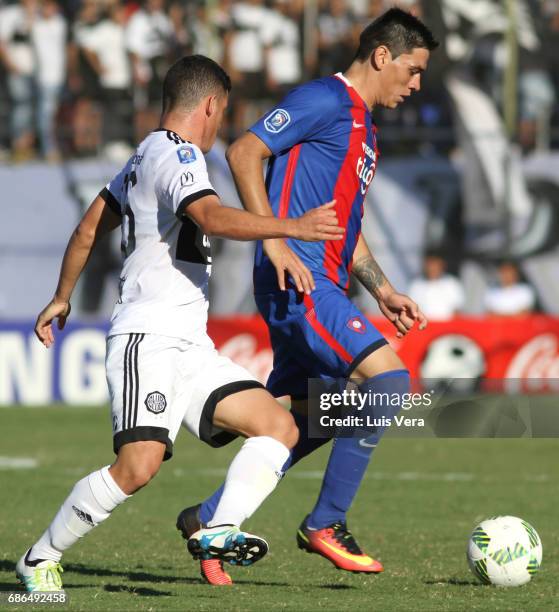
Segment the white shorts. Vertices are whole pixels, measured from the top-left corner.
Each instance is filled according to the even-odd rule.
[[[213,427],[213,416],[217,403],[229,395],[247,389],[264,387],[249,372],[226,357],[220,356],[213,346],[195,345],[185,340],[150,334],[135,333],[110,336],[107,340],[106,368],[112,411],[113,435],[113,446],[116,454],[122,445],[130,442],[150,440],[161,441],[166,445],[165,460],[172,456],[173,444],[181,424],[203,441],[214,447],[222,446],[237,438],[235,434]]]

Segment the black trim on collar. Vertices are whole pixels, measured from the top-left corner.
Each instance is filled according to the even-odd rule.
[[[168,139],[176,144],[184,144],[186,143],[193,144],[188,141],[185,140],[179,135],[175,132],[171,130],[169,130],[165,128],[158,128],[152,131],[155,132],[166,132],[167,136]]]

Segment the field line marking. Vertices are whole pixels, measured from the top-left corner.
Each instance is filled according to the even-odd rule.
[[[36,459],[29,457],[18,457],[0,456],[0,469],[4,469],[8,470],[13,469],[33,469],[38,467],[39,463]]]
[[[472,473],[463,473],[459,472],[439,473],[403,472],[396,473],[376,472],[371,472],[365,476],[366,479],[381,480],[422,481],[472,481],[476,476]],[[314,480],[321,480],[324,475],[324,470],[297,470],[289,473],[289,478],[293,479]],[[187,472],[205,476],[214,476],[221,477],[225,476],[227,472],[227,468],[203,468]],[[186,472],[180,468],[173,469],[173,474],[178,477],[183,476]]]
[[[383,481],[387,480],[398,481],[464,482],[467,483],[479,478],[479,474],[464,472],[445,472],[441,473],[425,472],[399,472],[395,473],[371,471],[365,475],[365,480],[372,480]],[[227,472],[227,468],[205,468],[193,470],[188,470],[181,468],[174,468],[173,475],[177,477],[182,477],[191,474],[202,476],[215,477],[219,477],[223,478]],[[319,470],[295,470],[287,473],[289,479],[312,480],[322,480],[325,471]],[[523,475],[522,480],[535,483],[544,483],[551,480],[550,474],[541,474]],[[493,482],[497,479],[485,476],[482,480],[484,482]]]

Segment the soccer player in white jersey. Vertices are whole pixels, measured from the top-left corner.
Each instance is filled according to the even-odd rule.
[[[230,79],[218,64],[203,56],[190,56],[177,61],[169,70],[163,86],[163,112],[159,129],[148,135],[125,166],[90,205],[67,245],[54,298],[39,315],[34,331],[48,349],[54,341],[52,325],[55,318],[62,330],[70,313],[70,297],[97,239],[121,224],[124,262],[120,280],[120,297],[114,310],[107,342],[106,368],[112,410],[115,462],[83,478],[74,487],[45,532],[17,563],[16,574],[29,591],[61,590],[60,563],[62,553],[110,516],[111,512],[154,477],[163,461],[172,457],[174,439],[181,424],[212,447],[222,446],[240,434],[248,438],[229,466],[223,497],[211,524],[196,533],[187,541],[190,552],[208,564],[221,564],[224,559],[243,566],[259,560],[267,551],[266,541],[241,531],[239,527],[274,489],[298,434],[293,419],[247,371],[218,354],[206,332],[208,301],[207,289],[211,266],[209,235],[245,240],[278,237],[292,237],[312,241],[336,239],[342,236],[331,202],[298,218],[281,220],[222,206],[209,180],[203,154],[212,147],[227,103]]]

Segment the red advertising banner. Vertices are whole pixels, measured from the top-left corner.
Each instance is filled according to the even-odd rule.
[[[502,388],[508,392],[559,393],[559,319],[539,315],[519,318],[460,318],[446,322],[433,322],[422,332],[414,330],[403,340],[395,338],[394,328],[383,318],[372,320],[402,358],[414,378],[429,379],[504,379]],[[0,406],[31,405],[47,405],[58,402],[74,405],[102,405],[108,401],[105,371],[105,351],[108,322],[95,323],[70,321],[62,332],[57,332],[55,345],[47,351],[34,337],[32,321],[0,324]],[[267,379],[274,361],[265,324],[259,316],[238,316],[225,318],[209,318],[209,332],[220,352],[245,367],[264,383]]]
[[[412,377],[433,378],[487,377],[492,378],[530,379],[530,389],[534,391],[556,390],[559,379],[559,319],[549,316],[532,316],[509,318],[494,317],[472,318],[458,318],[445,322],[431,322],[424,331],[413,330],[404,340],[396,338],[394,329],[386,319],[370,318],[401,357],[410,370]],[[239,316],[224,318],[210,318],[209,331],[219,351],[245,367],[264,382],[272,368],[272,355],[264,322],[257,316]]]

